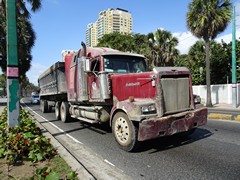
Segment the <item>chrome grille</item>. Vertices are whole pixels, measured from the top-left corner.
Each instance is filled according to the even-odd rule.
[[[176,112],[180,112],[190,108],[189,82],[189,78],[187,77],[176,77],[172,78],[162,78],[160,79],[160,83],[161,85],[163,98],[164,114],[168,114]]]

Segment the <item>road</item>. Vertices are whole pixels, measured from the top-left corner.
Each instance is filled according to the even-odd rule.
[[[144,142],[138,152],[130,153],[123,151],[118,148],[110,129],[105,126],[97,125],[91,125],[77,121],[70,122],[65,124],[60,121],[56,120],[53,112],[51,113],[42,114],[39,109],[39,105],[28,105],[35,113],[39,114],[58,127],[70,136],[76,139],[89,148],[99,156],[101,156],[105,161],[121,170],[121,171],[135,180],[156,179],[222,179],[235,180],[240,178],[240,122],[209,120],[207,125],[197,129],[189,138],[181,138],[177,136],[170,137]]]

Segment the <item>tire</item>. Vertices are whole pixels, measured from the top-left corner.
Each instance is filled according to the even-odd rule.
[[[69,121],[68,120],[70,119],[69,107],[69,104],[66,102],[62,102],[61,105],[60,109],[60,113],[61,121],[65,123]]]
[[[48,112],[48,104],[47,100],[41,100],[40,105],[41,112],[46,113]]]
[[[48,112],[52,112],[52,106],[48,105]]]
[[[128,117],[125,113],[121,112],[117,112],[114,116],[113,118],[112,125],[112,131],[114,135],[116,141],[121,149],[122,149],[129,152],[136,150],[139,144],[138,140],[137,142],[138,134],[138,128],[135,127],[132,121],[130,121]]]
[[[56,102],[55,105],[55,114],[56,120],[60,120],[61,119],[60,112],[60,106],[61,102]]]

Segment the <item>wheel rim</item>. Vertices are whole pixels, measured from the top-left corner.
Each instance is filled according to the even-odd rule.
[[[120,116],[117,120],[116,118],[115,127],[114,125],[115,133],[116,137],[118,141],[122,144],[124,144],[128,142],[130,135],[129,125],[128,124],[125,118],[121,117]]]

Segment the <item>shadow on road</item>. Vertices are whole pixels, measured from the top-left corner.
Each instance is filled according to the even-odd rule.
[[[207,138],[214,134],[214,133],[211,132],[205,129],[199,128],[191,135],[189,136],[181,136],[177,134],[172,136],[159,138],[157,139],[146,141],[141,143],[140,147],[137,152],[141,152],[150,150],[152,149],[153,151],[149,153],[155,153],[160,151],[164,151],[169,149],[174,148],[192,143],[199,140]]]
[[[91,124],[83,122],[80,122],[81,126],[95,132],[100,134],[102,135],[107,134],[112,132],[111,128],[108,123],[96,124]]]

